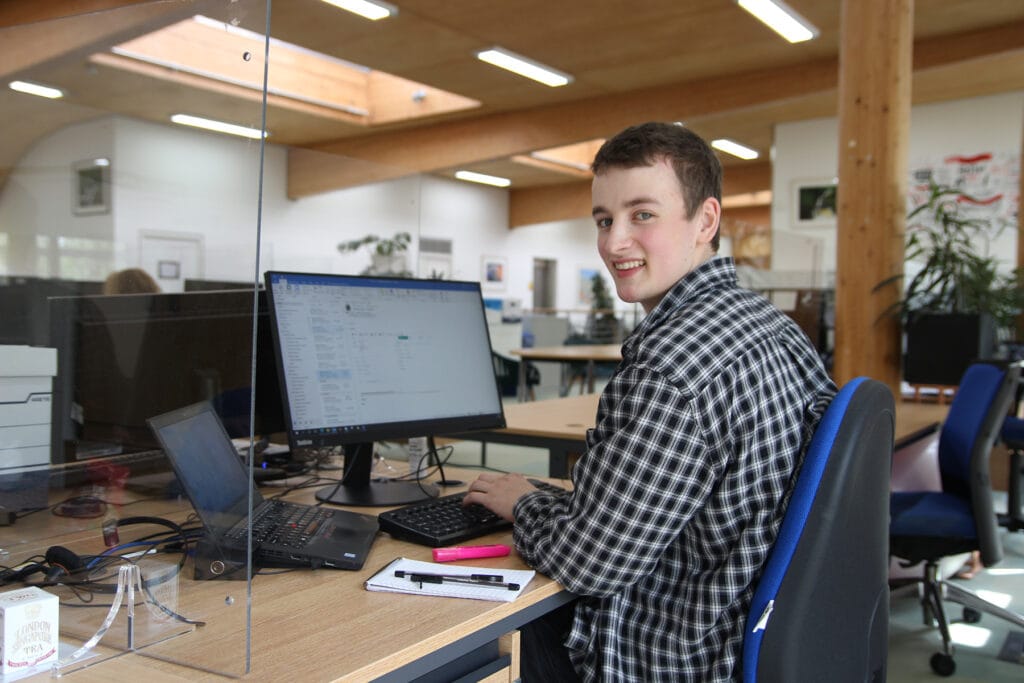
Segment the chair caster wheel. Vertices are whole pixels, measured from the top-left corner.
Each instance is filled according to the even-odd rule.
[[[982,613],[978,610],[968,607],[964,607],[962,617],[964,623],[971,624],[978,623],[982,618]]]
[[[930,664],[933,671],[938,675],[945,677],[951,676],[955,672],[956,666],[953,656],[942,653],[935,653],[930,660]]]

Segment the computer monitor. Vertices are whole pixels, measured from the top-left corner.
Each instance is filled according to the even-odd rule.
[[[103,283],[96,281],[80,281],[63,279],[22,276],[0,276],[0,345],[26,345],[41,346],[47,344],[49,328],[48,298],[59,296],[75,296],[101,293]]]
[[[371,477],[374,441],[455,433],[505,427],[502,403],[492,364],[490,340],[479,283],[269,271],[265,276],[271,315],[275,355],[278,360],[290,448],[345,447],[345,470],[341,485],[323,487],[316,495],[321,500],[344,505],[388,506],[412,503],[436,494],[436,487],[425,488],[423,483]]]
[[[253,282],[248,282],[228,280],[217,280],[193,278],[184,278],[183,288],[185,292],[231,290],[242,289],[253,290]],[[263,284],[260,284],[261,289]]]
[[[58,372],[54,382],[51,447],[53,464],[80,462],[101,456],[136,453],[159,448],[146,419],[203,400],[211,401],[232,437],[249,436],[252,371],[253,289],[228,291],[50,298],[51,345],[58,349]],[[255,434],[262,435],[284,432],[281,397],[272,349],[265,293],[260,291],[257,298],[257,346],[255,406]]]

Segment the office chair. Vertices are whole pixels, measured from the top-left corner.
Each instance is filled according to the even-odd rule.
[[[998,516],[1000,525],[1012,531],[1019,531],[1024,530],[1024,507],[1022,507],[1022,488],[1024,488],[1024,419],[1013,416],[1007,416],[1004,421],[1000,435],[1002,440],[1009,450],[1009,473],[1007,514]]]
[[[527,387],[530,400],[535,400],[535,392],[534,387],[541,382],[540,372],[534,364],[527,361],[517,361],[506,357],[492,350],[492,361],[495,374],[502,395],[507,397],[516,396],[518,391],[518,379],[520,363],[527,362],[526,371]]]
[[[560,395],[564,397],[569,395],[578,379],[580,386],[580,395],[594,391],[593,379],[607,379],[613,375],[619,363],[595,362],[592,374],[588,370],[589,362],[573,361],[565,364],[567,369],[564,383],[560,390]],[[587,345],[613,343],[610,341],[599,341],[592,337],[577,333],[571,333],[562,343],[567,346],[576,345]],[[586,381],[590,376],[590,384]]]
[[[889,488],[894,434],[894,401],[890,390],[882,382],[862,377],[845,384],[827,409],[808,447],[776,541],[755,592],[745,629],[742,665],[744,682],[835,681],[885,681],[888,643],[888,556],[887,549]]]
[[[943,606],[943,599],[964,605],[964,621],[977,621],[983,611],[1024,628],[1024,617],[984,600],[974,593],[943,579],[938,571],[942,558],[979,550],[983,566],[990,566],[1002,560],[1002,549],[989,476],[989,457],[1014,396],[1020,372],[1018,363],[1003,367],[977,362],[969,366],[962,377],[939,436],[938,457],[942,490],[897,492],[891,495],[890,552],[908,566],[924,562],[923,576],[916,581],[921,585],[921,601],[927,624],[936,621],[943,641],[943,649],[932,656],[930,663],[934,673],[945,676],[952,675],[956,669],[948,622]]]

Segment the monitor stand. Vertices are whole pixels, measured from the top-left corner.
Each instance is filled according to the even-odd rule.
[[[373,442],[364,442],[345,446],[344,474],[340,483],[320,488],[315,495],[318,500],[338,505],[382,507],[404,505],[423,501],[438,496],[438,488],[433,484],[421,481],[372,480],[371,475],[373,460]]]

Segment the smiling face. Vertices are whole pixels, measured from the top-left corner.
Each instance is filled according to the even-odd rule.
[[[675,283],[714,254],[711,243],[717,231],[721,209],[715,198],[706,198],[689,219],[679,180],[671,164],[664,158],[651,165],[631,167],[612,167],[595,176],[592,186],[593,214],[598,234],[598,250],[615,284],[618,295],[624,302],[639,302],[649,313]]]

